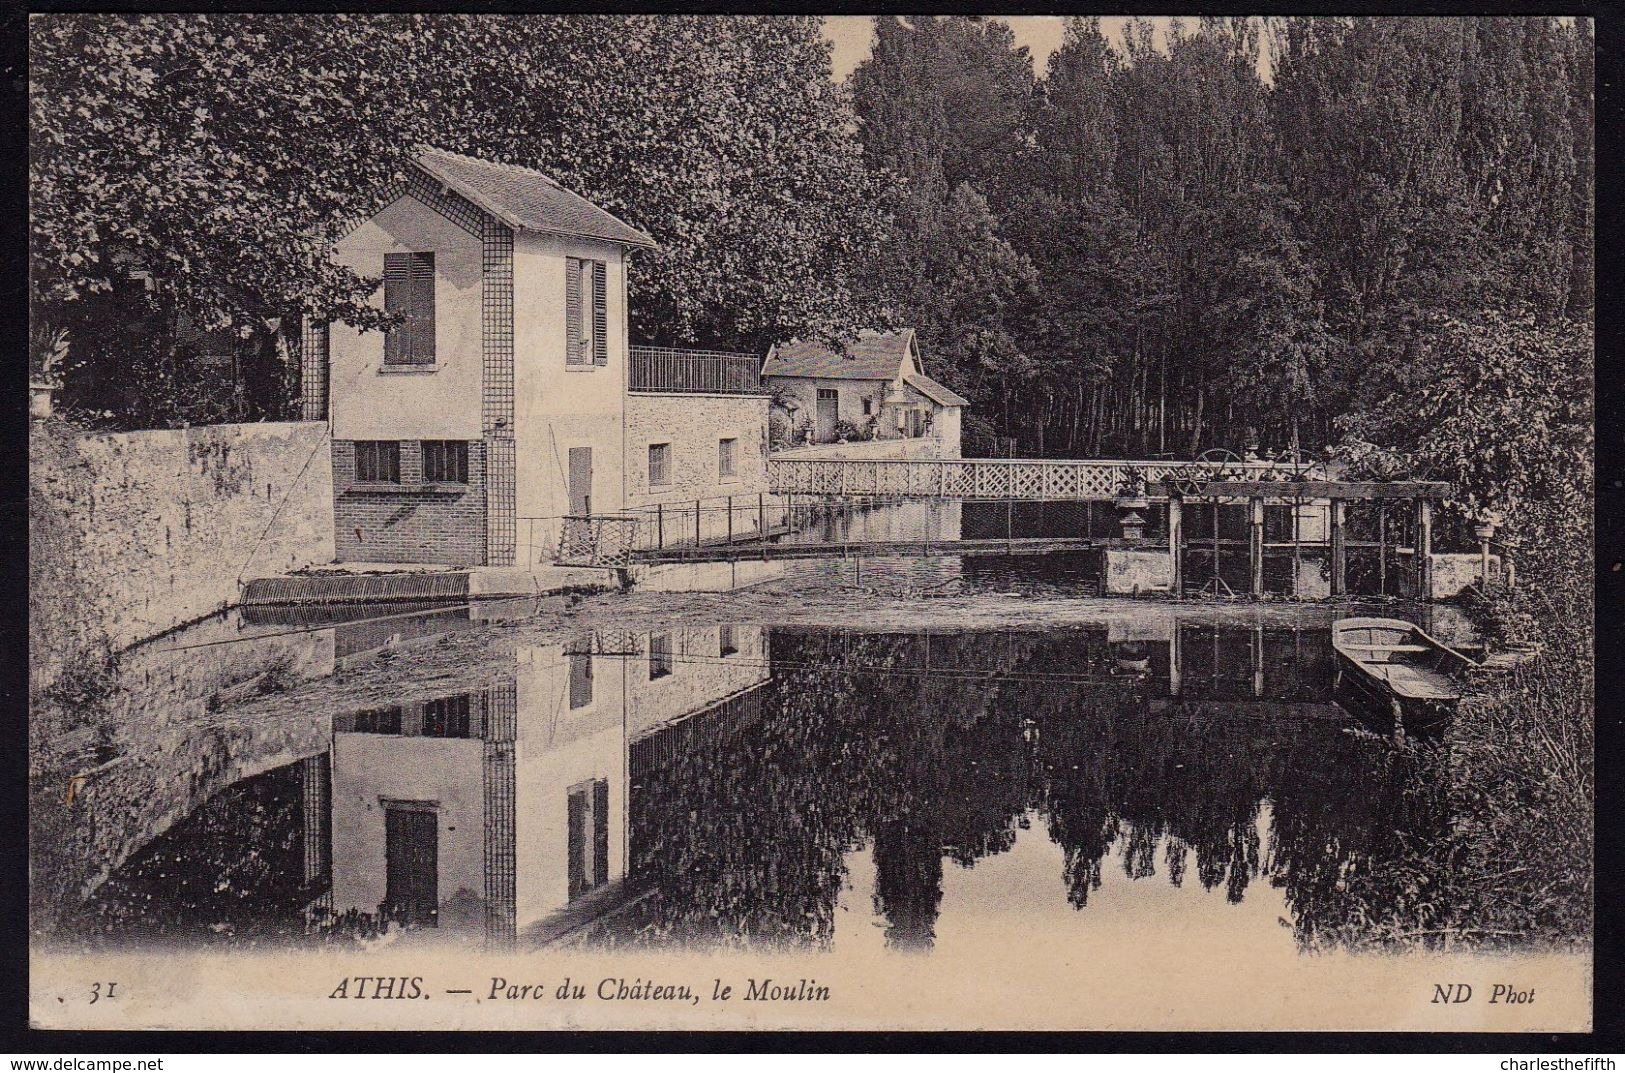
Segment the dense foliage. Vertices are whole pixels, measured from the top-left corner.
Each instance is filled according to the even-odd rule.
[[[981,300],[947,303],[937,290],[900,303],[899,316],[917,322],[935,375],[966,392],[1024,455],[1185,453],[1215,444],[1239,448],[1252,429],[1267,447],[1321,448],[1339,436],[1338,417],[1392,411],[1395,380],[1423,378],[1441,319],[1478,319],[1481,314],[1583,323],[1592,303],[1591,32],[1585,19],[1213,18],[1180,21],[1161,39],[1146,20],[1131,21],[1120,42],[1107,41],[1096,18],[1073,18],[1042,80],[1023,86],[1009,30],[989,20],[878,19],[876,51],[851,79],[869,160],[926,174],[907,195],[943,207],[968,183],[989,202],[993,228],[961,232],[960,255],[983,266]],[[946,210],[918,206],[898,215],[901,242],[919,232],[908,223]],[[1037,298],[1011,302],[1033,279]],[[936,262],[955,263],[953,252],[935,249]]]
[[[290,384],[262,372],[281,355],[271,335],[303,313],[377,327],[383,315],[368,301],[379,280],[361,278],[329,261],[330,246],[425,143],[539,168],[652,233],[663,248],[634,267],[633,331],[655,342],[723,343],[753,350],[790,333],[849,329],[863,320],[847,281],[854,264],[873,260],[875,199],[815,18],[768,18],[197,15],[151,16],[56,15],[32,22],[32,277],[36,319],[69,328],[82,369],[65,384],[67,401],[139,425],[283,416],[293,396]],[[195,341],[209,330],[225,338],[233,373],[223,400]]]
[[[871,325],[917,327],[929,373],[972,398],[968,447],[1049,456],[1189,454],[1211,446],[1321,449],[1343,437],[1383,449],[1406,466],[1458,481],[1466,510],[1497,509],[1515,526],[1560,502],[1572,508],[1589,488],[1592,267],[1592,39],[1589,21],[1545,18],[1198,18],[1159,33],[1144,19],[1108,40],[1097,18],[1074,17],[1041,76],[1002,21],[960,17],[876,18],[873,54],[837,86],[816,18],[175,15],[42,17],[31,24],[35,319],[71,340],[63,400],[133,426],[286,416],[296,392],[286,336],[300,313],[378,326],[371,281],[331,264],[325,251],[423,143],[541,168],[655,235],[662,249],[634,259],[633,334],[650,342],[761,350],[772,340]]]

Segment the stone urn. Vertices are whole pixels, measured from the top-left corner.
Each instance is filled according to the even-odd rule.
[[[1489,542],[1493,537],[1497,528],[1496,524],[1492,521],[1485,520],[1478,523],[1474,528],[1474,534],[1480,542]]]
[[[1146,519],[1140,512],[1149,509],[1150,503],[1143,491],[1143,486],[1137,481],[1129,481],[1127,487],[1121,489],[1114,503],[1120,514],[1120,523],[1124,539],[1137,540],[1143,538]]]

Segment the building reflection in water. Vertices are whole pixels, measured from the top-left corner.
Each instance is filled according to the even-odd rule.
[[[560,644],[517,646],[490,664],[482,689],[371,705],[335,718],[330,751],[235,785],[131,859],[92,901],[93,926],[107,932],[269,934],[481,944],[501,948],[562,942],[827,947],[832,940],[855,853],[869,857],[866,905],[892,950],[929,950],[943,916],[945,871],[1008,852],[1020,838],[1048,838],[1061,875],[1027,877],[1042,886],[1061,880],[1061,911],[1087,908],[1115,854],[1126,878],[1194,882],[1239,903],[1262,877],[1303,944],[1356,939],[1363,922],[1387,910],[1383,889],[1352,883],[1447,837],[1449,779],[1441,755],[1403,755],[1347,733],[1348,718],[1330,700],[1333,665],[1326,630],[1181,624],[1167,619],[1062,630],[888,633],[740,625],[587,633]],[[340,650],[360,653],[369,640],[336,626]]]
[[[561,645],[520,645],[486,690],[356,711],[335,719],[332,758],[334,867],[330,903],[324,907],[333,919],[374,912],[380,922],[462,935],[479,933],[496,945],[558,939],[615,909],[626,896],[632,753],[650,758],[684,744],[684,720],[701,719],[768,680],[766,640],[761,627],[721,626],[640,633],[589,633]]]

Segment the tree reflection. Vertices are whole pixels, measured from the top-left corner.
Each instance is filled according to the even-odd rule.
[[[658,889],[658,908],[642,926],[663,938],[829,943],[846,853],[869,844],[875,861],[874,910],[885,918],[887,945],[904,950],[931,946],[941,905],[944,858],[966,869],[1011,847],[1029,812],[1039,816],[1062,853],[1067,901],[1084,909],[1114,851],[1127,878],[1146,881],[1161,872],[1177,887],[1190,875],[1237,904],[1261,875],[1282,890],[1302,944],[1349,941],[1352,923],[1376,912],[1360,898],[1393,899],[1400,893],[1347,881],[1380,873],[1381,863],[1442,838],[1448,815],[1438,762],[1348,732],[1335,707],[1300,702],[1322,687],[1317,656],[1286,657],[1285,645],[1313,654],[1325,642],[1269,635],[1265,652],[1292,677],[1255,698],[1245,666],[1229,701],[1168,698],[1166,641],[1153,655],[1154,674],[1112,680],[1113,652],[1102,629],[1041,633],[877,634],[785,628],[773,634],[774,673],[757,730],[736,742],[724,765],[707,756],[680,757],[638,786],[633,809],[634,878]],[[1214,652],[1247,652],[1245,630],[1203,636]]]

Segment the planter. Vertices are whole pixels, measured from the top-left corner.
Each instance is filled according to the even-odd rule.
[[[30,381],[30,417],[35,418],[44,418],[52,415],[54,404],[54,395],[59,386],[48,382],[36,381]]]
[[[1495,524],[1489,523],[1484,523],[1475,526],[1474,531],[1475,536],[1482,542],[1488,542],[1493,538],[1496,528]]]
[[[1120,496],[1115,501],[1115,505],[1119,510],[1133,512],[1148,509],[1150,505],[1149,500],[1143,496]]]

